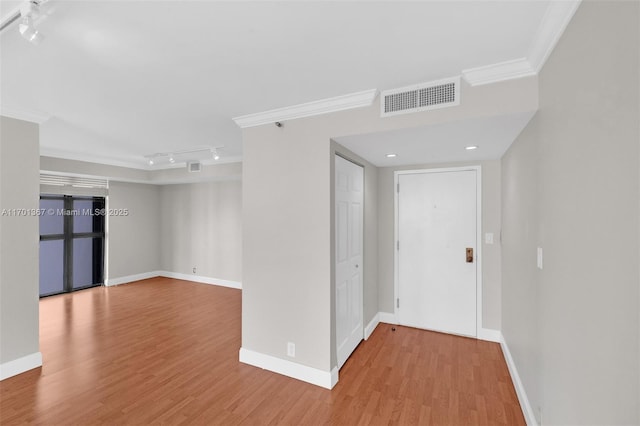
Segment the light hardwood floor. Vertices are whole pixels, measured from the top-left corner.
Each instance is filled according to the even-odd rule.
[[[40,337],[44,363],[43,367],[0,382],[0,421],[2,425],[31,423],[51,425],[130,424],[248,424],[332,424],[336,425],[421,424],[463,425],[480,424],[521,425],[525,423],[499,344],[403,327],[392,331],[390,325],[380,324],[369,339],[361,344],[340,371],[340,381],[331,391],[237,362],[241,341],[241,291],[163,278],[157,278],[111,288],[101,287],[43,299],[40,303]]]

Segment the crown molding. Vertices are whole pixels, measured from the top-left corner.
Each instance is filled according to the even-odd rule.
[[[548,5],[529,50],[527,57],[464,70],[462,72],[464,79],[472,86],[487,84],[530,76],[537,75],[556,45],[582,0],[568,0],[564,1],[552,0]]]
[[[41,124],[50,119],[51,115],[42,111],[31,109],[26,108],[14,107],[3,105],[0,110],[0,115],[20,120]]]
[[[572,0],[570,1],[551,1],[548,6],[529,51],[528,59],[535,71],[539,73],[547,59],[557,44],[580,4],[582,0]]]
[[[98,164],[102,165],[119,167],[147,171],[156,171],[174,169],[183,169],[186,163],[180,163],[157,166],[149,166],[146,162],[142,163],[137,161],[129,161],[111,158],[107,158],[97,155],[61,150],[55,148],[40,147],[40,156]],[[242,156],[225,156],[217,160],[211,159],[199,161],[204,165],[216,165],[236,163],[242,162]]]
[[[41,146],[40,149],[40,156],[50,157],[62,159],[79,161],[126,168],[144,170],[152,170],[145,162],[126,161],[110,158],[106,158],[102,156],[63,150]]]
[[[536,71],[525,57],[520,59],[512,60],[486,66],[473,68],[461,71],[464,78],[471,86],[487,84],[536,75]]]
[[[344,95],[277,109],[237,117],[233,118],[234,122],[241,128],[247,128],[282,121],[325,114],[335,112],[356,108],[371,106],[378,93],[377,89],[370,90]]]

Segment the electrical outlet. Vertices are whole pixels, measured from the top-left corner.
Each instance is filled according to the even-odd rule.
[[[295,357],[295,344],[291,342],[288,342],[287,345],[287,356],[291,357]]]
[[[197,269],[198,268],[194,267],[192,269],[193,274],[196,274]]]

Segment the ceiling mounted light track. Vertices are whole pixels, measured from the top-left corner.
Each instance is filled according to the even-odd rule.
[[[19,20],[18,30],[23,38],[36,45],[40,43],[44,38],[43,34],[37,29],[34,22],[40,15],[40,5],[46,2],[43,0],[30,0],[21,4],[6,16],[7,17],[0,22],[0,32],[2,32],[15,22]]]
[[[221,156],[219,152],[224,146],[218,146],[220,147],[204,148],[167,152],[163,152],[146,155],[144,156],[149,166],[168,165],[197,162],[210,159],[219,160]]]

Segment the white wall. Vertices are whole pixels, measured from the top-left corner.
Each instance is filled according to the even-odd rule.
[[[640,4],[636,2],[586,2],[582,3],[539,76],[540,110],[503,159],[503,333],[535,412],[542,424],[639,424],[640,330],[639,319],[639,202],[640,33]],[[536,246],[544,249],[543,270],[536,269]]]
[[[186,274],[193,274],[192,268],[197,268],[195,275],[237,282],[242,282],[241,257],[242,253],[242,183],[238,180],[233,181],[190,184],[167,185],[161,187],[161,226],[159,230],[161,237],[161,270]]]
[[[483,304],[482,327],[499,330],[501,326],[501,248],[499,239],[501,223],[500,215],[501,191],[500,160],[471,163],[456,163],[417,165],[398,167],[386,167],[378,169],[378,242],[379,257],[378,261],[379,307],[380,312],[394,313],[394,254],[395,250],[394,231],[394,172],[400,170],[407,170],[464,166],[471,165],[480,165],[482,169],[482,230],[483,240],[478,244],[482,244]],[[484,244],[484,235],[487,231],[494,234],[494,244],[490,245]]]
[[[7,215],[0,215],[0,362],[2,369],[2,377],[6,375],[7,363],[36,354],[39,359],[39,273],[38,269],[39,237],[39,224],[37,215]],[[5,117],[0,117],[0,212],[4,209],[37,209],[39,205],[39,125]],[[32,368],[36,366],[22,363],[18,367]]]

